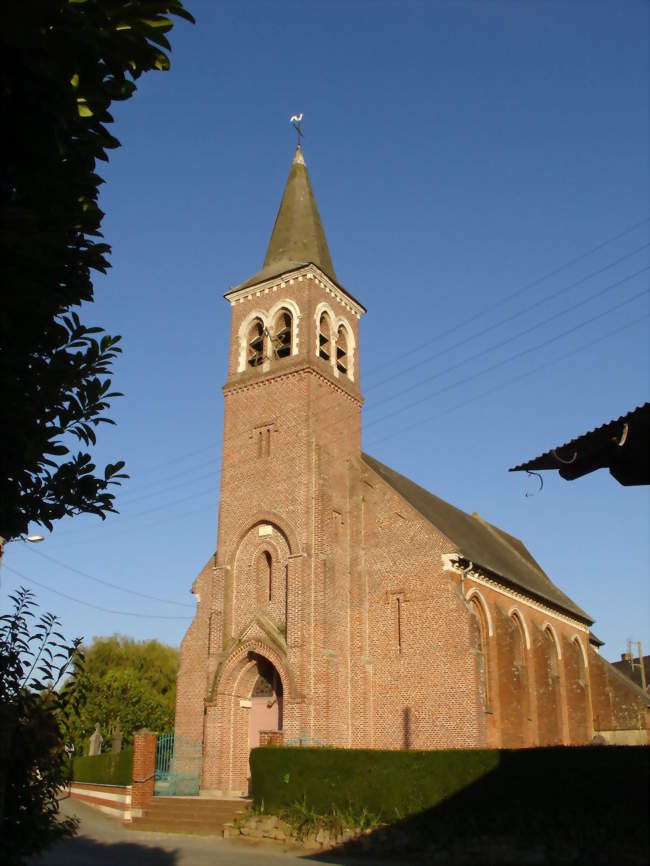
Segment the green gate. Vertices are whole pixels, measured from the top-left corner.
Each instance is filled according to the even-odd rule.
[[[202,751],[202,744],[173,734],[158,737],[156,745],[156,759],[154,781],[154,796],[187,796],[198,795],[199,791]]]

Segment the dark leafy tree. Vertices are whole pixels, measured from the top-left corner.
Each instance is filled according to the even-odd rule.
[[[81,322],[77,308],[93,300],[92,271],[107,272],[109,247],[102,239],[97,162],[108,160],[108,152],[120,144],[106,129],[112,120],[109,110],[113,101],[129,99],[136,89],[135,81],[146,71],[168,69],[170,45],[165,35],[172,26],[171,16],[194,21],[179,0],[7,0],[3,7],[0,35],[0,92],[4,153],[0,165],[0,263],[3,300],[0,309],[0,393],[2,397],[0,467],[0,536],[7,540],[26,532],[30,520],[51,529],[54,521],[66,515],[91,512],[103,518],[114,509],[113,485],[124,477],[122,460],[98,470],[87,450],[94,444],[98,425],[112,422],[106,413],[114,396],[109,376],[121,339]]]
[[[58,817],[58,797],[69,776],[69,763],[65,750],[65,720],[76,698],[74,679],[82,668],[81,638],[68,643],[60,632],[57,617],[50,613],[35,616],[36,606],[32,592],[21,588],[11,599],[14,611],[0,617],[0,813],[3,862],[11,866],[23,863],[26,858],[48,846],[58,839],[74,834],[76,820]],[[67,674],[71,674],[64,688],[59,688]]]

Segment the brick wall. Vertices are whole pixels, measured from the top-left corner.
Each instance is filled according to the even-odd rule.
[[[203,743],[202,789],[247,791],[250,699],[263,660],[271,661],[282,684],[283,741],[320,742],[342,747],[415,748],[513,747],[591,742],[594,726],[599,730],[646,728],[643,701],[612,676],[596,654],[587,650],[588,626],[505,586],[477,569],[463,575],[448,563],[456,548],[360,459],[362,398],[359,387],[358,307],[310,265],[289,278],[258,285],[247,293],[232,296],[232,336],[224,394],[225,408],[217,551],[194,582],[198,612],[183,641],[178,684],[176,732]],[[317,356],[319,312],[326,304],[333,322],[343,316],[350,330],[349,353],[354,355],[354,377],[344,375],[332,362]],[[294,319],[293,352],[278,359],[269,348],[275,314],[285,305]],[[261,365],[246,367],[248,326],[257,315],[270,327]]]

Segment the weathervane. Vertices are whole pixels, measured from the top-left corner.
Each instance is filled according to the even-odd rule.
[[[304,135],[301,129],[301,124],[303,116],[302,112],[298,115],[294,114],[290,119],[290,122],[293,126],[297,133],[298,139],[298,147],[300,147],[301,142],[301,138],[304,138]]]

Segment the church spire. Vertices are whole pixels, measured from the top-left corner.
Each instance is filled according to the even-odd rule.
[[[259,282],[308,263],[313,263],[332,279],[337,280],[300,144],[295,153],[281,203],[269,243],[262,270],[239,288]]]

